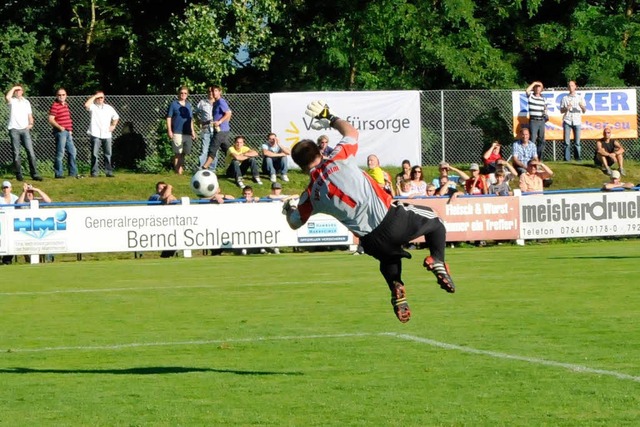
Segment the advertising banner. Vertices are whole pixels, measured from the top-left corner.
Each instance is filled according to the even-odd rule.
[[[613,139],[638,138],[637,108],[636,93],[635,89],[612,89],[610,90],[580,90],[576,91],[583,97],[586,104],[586,111],[582,116],[581,139],[599,139],[603,136],[602,131],[605,126],[610,126],[613,131],[612,135]],[[563,140],[563,116],[559,109],[563,98],[568,95],[568,91],[543,91],[542,95],[546,101],[550,120],[546,123],[545,140]],[[528,124],[528,100],[524,91],[513,91],[512,96],[513,133],[515,137],[520,127]]]
[[[127,206],[121,207],[22,209],[3,212],[7,220],[3,223],[2,238],[8,254],[30,254],[180,250],[214,248],[265,248],[285,246],[324,245],[349,245],[353,243],[353,235],[341,224],[331,217],[324,215],[314,215],[307,224],[298,230],[291,230],[282,212],[282,202],[243,204],[239,203],[220,205]]]
[[[520,239],[536,239],[582,237],[592,237],[622,235],[635,235],[640,234],[640,192],[611,192],[609,193],[585,193],[541,195],[530,195],[521,198],[520,206],[521,210],[521,224]]]
[[[447,231],[447,241],[451,242],[460,241],[499,240],[514,240],[518,238],[519,228],[519,198],[510,196],[498,197],[460,197],[453,200],[446,198],[410,199],[403,201],[417,205],[428,206],[435,210],[444,221]]]
[[[356,160],[360,166],[367,166],[366,157],[372,153],[378,156],[382,165],[399,166],[404,159],[410,160],[412,164],[421,164],[421,131],[420,100],[419,91],[368,91],[366,92],[314,92],[274,93],[270,95],[271,111],[271,128],[278,136],[282,144],[289,147],[302,139],[311,139],[315,142],[319,136],[324,134],[329,137],[329,145],[333,147],[339,142],[341,135],[336,130],[329,128],[316,131],[310,127],[312,119],[304,114],[307,106],[311,101],[324,100],[336,115],[350,122],[360,133],[360,143]]]

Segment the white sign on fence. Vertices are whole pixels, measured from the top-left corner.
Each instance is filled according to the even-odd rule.
[[[314,130],[310,128],[311,118],[304,114],[307,105],[314,100],[325,100],[335,114],[351,123],[360,133],[357,161],[360,166],[366,166],[367,155],[376,154],[383,165],[400,166],[403,159],[409,159],[412,164],[421,164],[421,143],[420,98],[418,91],[375,91],[373,92],[315,92],[275,93],[271,94],[271,127],[284,145],[289,147],[301,139],[311,139],[315,141],[320,135],[325,134],[329,137],[331,147],[340,141],[340,134],[333,129]]]

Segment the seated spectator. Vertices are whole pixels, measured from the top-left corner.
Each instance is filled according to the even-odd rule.
[[[528,168],[528,164],[530,160],[534,160],[538,161],[536,145],[530,141],[530,130],[524,126],[520,131],[521,138],[513,143],[512,152],[512,163],[519,176],[527,172]]]
[[[440,185],[440,178],[444,176],[448,177],[447,181],[449,186],[456,189],[458,184],[463,185],[465,181],[470,177],[463,171],[452,166],[447,162],[444,161],[439,164],[439,176],[431,181],[438,189]],[[452,174],[451,175],[450,170],[455,172],[459,175]]]
[[[504,161],[501,154],[501,149],[502,145],[498,141],[494,141],[491,145],[485,152],[483,155],[483,160],[484,166],[481,172],[486,175],[486,174],[490,174],[495,172],[498,165],[500,161]]]
[[[2,194],[0,198],[0,205],[14,205],[19,197],[12,193],[12,184],[6,180],[2,182]],[[2,264],[7,265],[12,263],[13,255],[2,255]],[[15,209],[12,207],[4,206],[0,208],[2,210],[11,209]]]
[[[594,162],[596,166],[599,166],[604,173],[611,175],[611,166],[618,162],[618,169],[621,176],[625,175],[623,155],[625,151],[621,144],[616,140],[612,140],[611,137],[612,130],[608,126],[603,129],[603,138],[597,141],[594,156]]]
[[[447,196],[452,199],[454,199],[459,195],[465,194],[462,192],[457,190],[457,187],[451,187],[450,185],[448,176],[442,176],[440,179],[439,185],[435,192],[435,196]]]
[[[163,181],[158,181],[155,186],[156,192],[149,197],[148,201],[160,202],[161,200],[161,196],[162,192],[166,186],[166,183]]]
[[[33,200],[37,200],[40,202],[51,203],[52,201],[50,197],[43,191],[27,183],[23,183],[23,190],[16,202],[18,204],[29,203]]]
[[[234,200],[235,198],[234,196],[222,193],[220,188],[219,186],[214,195],[209,198],[210,203],[213,203],[222,204],[227,200]]]
[[[367,172],[378,184],[383,190],[392,196],[395,196],[395,191],[393,183],[392,183],[390,174],[381,168],[379,160],[377,156],[372,154],[367,157],[368,170]]]
[[[465,180],[465,193],[469,195],[478,195],[487,193],[487,185],[484,176],[480,174],[479,164],[475,163],[472,163],[469,169],[472,175],[469,179]]]
[[[491,194],[501,196],[508,196],[513,194],[508,183],[505,179],[505,173],[501,168],[500,170],[496,170],[495,175],[496,183],[491,184],[488,189],[488,194]]]
[[[497,181],[494,174],[500,171],[504,174],[504,181],[508,184],[518,176],[518,174],[516,170],[510,163],[505,160],[499,160],[497,163],[495,172],[488,175],[487,178],[487,184],[493,184],[497,183]]]
[[[437,189],[435,185],[432,184],[434,183],[429,183],[428,185],[427,183],[426,196],[429,197],[433,197],[437,195],[436,193]]]
[[[22,204],[26,203],[30,204],[32,200],[38,200],[39,202],[50,203],[52,202],[52,199],[43,191],[27,183],[23,183],[23,190],[16,202],[16,204]],[[50,254],[44,254],[43,257],[48,262],[54,262],[54,255]],[[25,255],[24,258],[27,263],[31,262],[31,255]]]
[[[410,178],[411,186],[411,193],[426,194],[426,183],[423,179],[422,166],[416,165],[411,168]]]
[[[172,194],[173,188],[171,185],[166,183],[162,181],[156,182],[156,192],[149,197],[148,201],[160,201],[164,205],[173,203],[177,201],[177,198]],[[176,250],[163,250],[160,255],[161,258],[170,258],[176,255]]]
[[[282,185],[277,182],[273,182],[271,186],[271,191],[269,195],[267,196],[269,199],[276,200],[281,200],[286,198],[290,196],[283,194],[282,193]]]
[[[162,181],[156,182],[156,192],[149,197],[148,201],[158,201],[162,204],[169,204],[174,202],[178,199],[172,194],[173,187]]]
[[[333,148],[332,148],[328,145],[329,141],[329,137],[325,135],[321,135],[317,140],[317,144],[324,159],[327,159],[332,152],[333,152]]]
[[[621,173],[617,170],[612,170],[610,176],[610,182],[604,184],[602,189],[606,191],[610,191],[616,189],[630,189],[634,188],[634,184],[630,183],[626,183],[621,181]]]
[[[421,194],[412,191],[412,185],[411,180],[402,180],[400,186],[400,190],[398,194],[398,196],[402,197],[411,198],[423,196],[425,194]]]
[[[259,175],[258,163],[257,160],[259,156],[258,152],[245,145],[245,138],[241,134],[235,137],[233,145],[227,150],[227,164],[229,164],[226,174],[228,178],[234,178],[239,188],[244,188],[243,177],[246,172],[251,169],[253,180],[257,185],[263,185]]]
[[[279,173],[283,182],[289,182],[289,179],[287,175],[288,169],[288,156],[290,152],[289,148],[282,146],[279,141],[275,133],[269,133],[267,137],[267,142],[262,145],[262,150],[263,158],[262,167],[263,173],[268,174],[271,182],[276,182],[276,174]]]
[[[404,180],[409,180],[411,179],[410,175],[411,171],[411,165],[410,161],[406,159],[402,161],[402,171],[401,171],[397,174],[395,178],[396,180],[396,190],[399,195],[401,188],[401,182]]]
[[[253,190],[251,186],[246,186],[242,188],[242,195],[238,199],[239,202],[253,203],[261,201],[259,197],[255,196]]]
[[[544,163],[540,162],[537,160],[530,160],[528,163],[526,172],[519,176],[519,186],[522,192],[542,192],[544,187],[543,180],[548,179],[554,174]],[[541,167],[542,171],[539,170]]]

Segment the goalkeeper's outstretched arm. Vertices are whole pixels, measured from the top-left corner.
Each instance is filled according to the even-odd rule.
[[[336,118],[331,124],[332,127],[340,132],[344,136],[353,138],[357,140],[359,135],[358,130],[349,122],[340,118]]]

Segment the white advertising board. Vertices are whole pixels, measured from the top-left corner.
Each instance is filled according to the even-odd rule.
[[[341,224],[331,217],[324,215],[314,215],[307,224],[298,230],[291,230],[282,214],[282,202],[244,204],[238,203],[219,205],[126,206],[122,207],[22,209],[5,211],[2,235],[3,244],[9,254],[31,254],[179,250],[214,248],[239,248],[321,245],[353,245],[353,235]]]
[[[584,193],[540,195],[530,195],[522,197],[520,201],[521,211],[521,218],[520,239],[536,239],[582,237],[591,237],[640,234],[640,192]]]
[[[367,92],[314,92],[274,93],[270,95],[271,107],[271,128],[279,137],[281,143],[288,147],[302,139],[311,139],[315,142],[319,136],[325,134],[329,137],[331,147],[336,145],[342,136],[334,129],[313,130],[310,126],[312,119],[304,113],[308,104],[315,100],[324,100],[336,115],[348,121],[360,131],[359,150],[356,158],[359,166],[367,166],[366,157],[371,154],[377,154],[383,166],[399,166],[404,159],[410,160],[412,164],[421,164],[421,142],[420,97],[418,91],[371,91]]]

